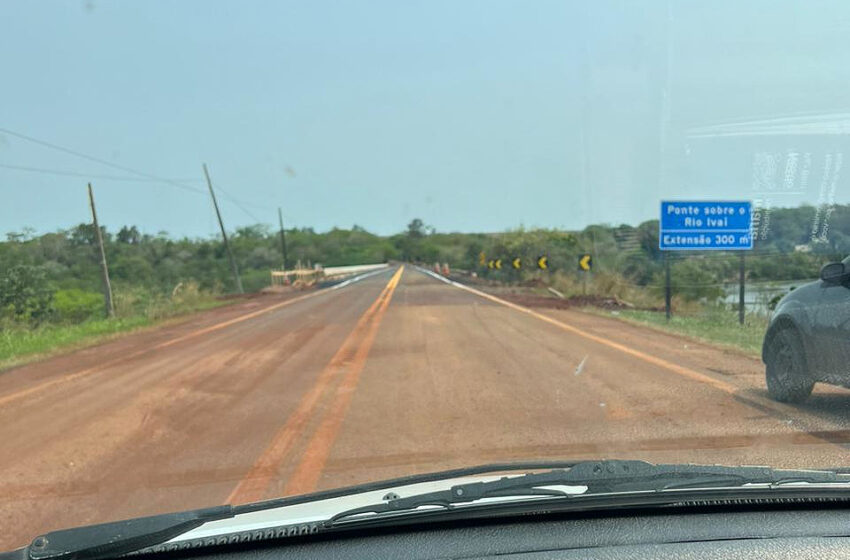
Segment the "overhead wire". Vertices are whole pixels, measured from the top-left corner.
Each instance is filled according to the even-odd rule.
[[[61,176],[68,176],[95,179],[99,179],[115,181],[142,182],[157,182],[160,180],[141,177],[136,177],[96,174],[79,172],[28,166],[15,165],[0,163],[0,168],[20,171],[33,172]],[[181,180],[185,182],[193,180]]]
[[[250,217],[257,223],[262,223],[262,221],[258,218],[251,212],[247,209],[234,197],[218,185],[214,185],[214,188],[223,195],[223,197],[227,199],[243,212]]]
[[[118,164],[69,148],[50,142],[32,137],[0,126],[0,133],[6,134],[32,143],[97,163],[109,167],[142,177],[154,182],[158,182],[171,185],[178,188],[204,195],[207,194],[204,190],[184,183]],[[219,187],[213,187],[233,204],[258,223],[263,222],[245,208],[242,202]],[[11,167],[6,164],[2,167]]]
[[[0,127],[0,133],[7,134],[11,136],[65,153],[103,165],[127,172],[159,182],[169,184],[178,188],[203,194],[204,190],[162,177],[118,164],[68,148],[46,141],[34,138],[30,136]]]

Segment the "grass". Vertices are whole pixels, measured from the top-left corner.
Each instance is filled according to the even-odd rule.
[[[233,303],[204,296],[203,298],[173,302],[170,306],[162,305],[148,306],[144,311],[112,319],[92,319],[76,324],[45,324],[36,328],[28,328],[22,325],[0,328],[0,371],[63,351],[74,350],[99,343],[117,336],[160,324],[169,319],[182,315]]]
[[[153,320],[143,316],[126,318],[91,320],[83,323],[70,325],[47,325],[33,329],[21,328],[11,328],[0,330],[0,370],[22,363],[26,358],[44,354],[60,349],[76,348],[96,343],[120,333],[129,332],[152,324]]]
[[[615,317],[627,322],[651,327],[663,331],[684,335],[701,341],[737,349],[754,356],[760,355],[762,341],[768,321],[763,315],[753,314],[745,316],[745,325],[739,325],[737,312],[717,307],[705,307],[698,311],[686,314],[674,314],[668,323],[664,312],[636,310],[622,310],[613,312],[594,309],[593,312]]]

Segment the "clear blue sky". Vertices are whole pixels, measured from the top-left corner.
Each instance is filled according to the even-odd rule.
[[[215,184],[243,203],[244,210],[223,197],[221,206],[229,229],[259,220],[274,225],[279,204],[289,225],[320,230],[357,224],[383,235],[401,230],[415,216],[443,231],[496,231],[520,225],[577,228],[590,222],[633,223],[655,216],[661,196],[741,197],[741,185],[724,178],[709,194],[689,184],[682,154],[690,153],[684,137],[690,127],[752,117],[850,110],[850,6],[844,2],[672,2],[668,35],[667,2],[470,1],[374,2],[99,1],[6,2],[0,6],[4,29],[0,39],[0,127],[203,190],[202,162],[208,162]],[[126,223],[175,235],[208,236],[217,230],[207,197],[166,184],[93,178],[101,220],[112,230]],[[0,167],[0,229],[50,231],[89,220],[84,177],[61,176]],[[0,164],[124,178],[130,174],[0,133]],[[671,49],[669,140],[666,159],[671,184],[659,186],[661,100],[668,43]],[[745,149],[788,148],[757,139]],[[843,150],[849,143],[840,138],[828,149]],[[848,198],[841,181],[838,200]]]

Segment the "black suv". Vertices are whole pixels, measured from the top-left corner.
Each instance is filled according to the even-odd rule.
[[[762,358],[766,366],[766,382],[770,397],[783,402],[801,402],[809,396],[815,383],[820,382],[850,387],[850,279],[850,256],[841,261],[827,264],[821,270],[821,279],[798,288],[780,300],[775,310],[763,342]]]

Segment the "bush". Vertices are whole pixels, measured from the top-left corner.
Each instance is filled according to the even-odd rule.
[[[23,265],[18,265],[10,268],[4,272],[0,272],[0,315],[19,321],[25,321],[38,323],[49,318],[52,311],[53,293],[47,280],[45,272],[42,267],[38,267]]]
[[[268,270],[257,270],[250,269],[242,271],[241,279],[245,292],[249,293],[256,292],[270,285],[270,274]]]
[[[686,301],[693,301],[704,300],[710,303],[714,303],[723,295],[722,284],[715,275],[710,272],[705,265],[706,259],[696,259],[694,260],[678,260],[671,262],[671,283],[673,294],[682,298]],[[654,277],[652,287],[654,293],[660,297],[663,297],[665,282],[665,272],[659,272]]]
[[[209,291],[202,291],[198,283],[193,281],[179,282],[172,290],[170,301],[170,307],[176,312],[181,312],[206,307],[212,302],[216,301],[213,293]]]
[[[103,295],[78,289],[63,289],[55,292],[53,298],[54,317],[60,321],[74,323],[79,323],[92,318],[102,317],[104,313],[104,308]]]
[[[572,272],[556,271],[549,276],[549,283],[568,297],[576,296],[584,294],[619,299],[639,307],[657,307],[663,304],[663,300],[656,293],[644,286],[637,285],[621,274],[603,270],[591,273],[585,278],[582,273]]]
[[[180,313],[209,307],[215,304],[216,300],[212,292],[201,290],[197,282],[192,281],[180,282],[173,287],[170,292],[166,292],[135,286],[118,285],[115,289],[114,298],[117,318],[127,318],[141,316],[151,320],[156,320],[173,316]]]

